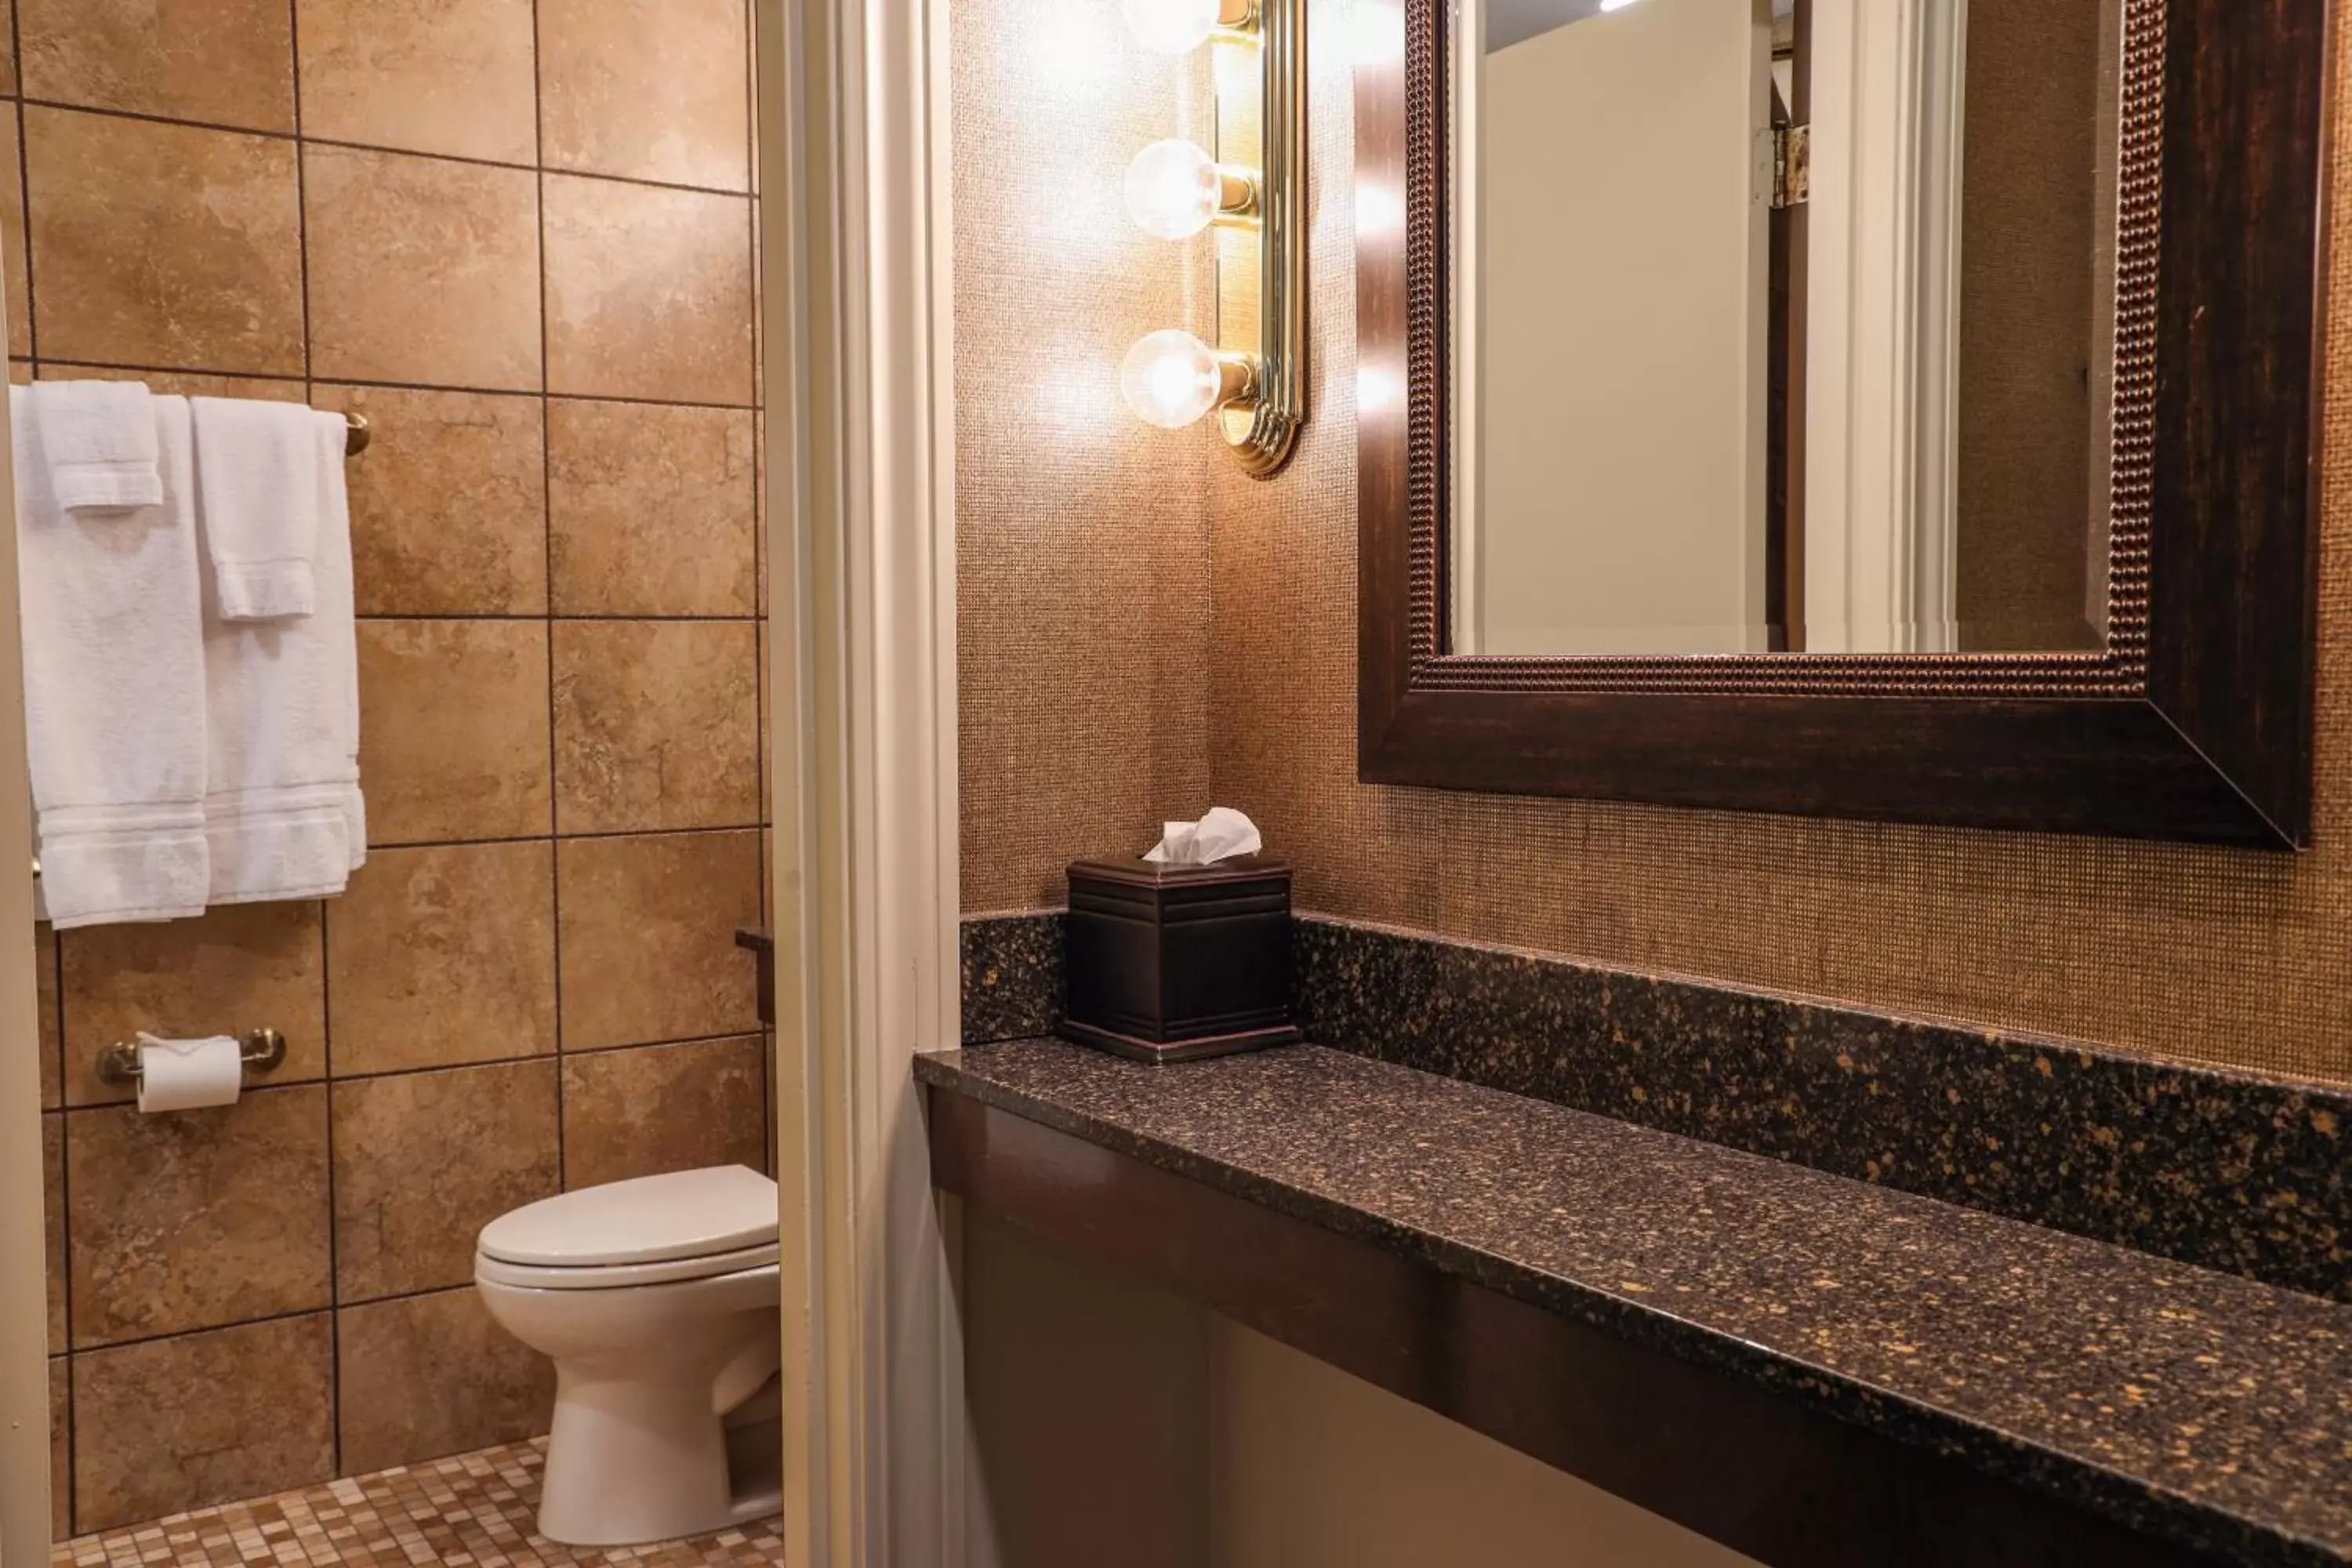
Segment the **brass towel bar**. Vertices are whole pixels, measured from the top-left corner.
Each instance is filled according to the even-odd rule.
[[[348,427],[346,448],[347,456],[356,456],[366,450],[372,441],[372,426],[366,416],[356,412],[346,412],[345,416]]]

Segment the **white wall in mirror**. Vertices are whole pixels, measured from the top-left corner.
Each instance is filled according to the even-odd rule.
[[[1451,507],[1446,529],[1450,651],[1469,655],[1900,652],[2095,649],[2105,639],[2106,434],[2111,398],[2117,0],[1970,8],[1968,0],[1454,0],[1452,14]],[[1807,148],[1810,187],[1775,198],[1776,162]]]
[[[1458,489],[1454,518],[1455,652],[1497,654],[1748,651],[1765,648],[1764,543],[1769,168],[1759,174],[1759,142],[1769,132],[1770,0],[1646,0],[1603,16],[1591,0],[1468,0],[1457,82],[1456,289]],[[1513,43],[1496,47],[1488,23],[1508,26]]]

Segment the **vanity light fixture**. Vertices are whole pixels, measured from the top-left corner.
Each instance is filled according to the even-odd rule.
[[[1212,41],[1257,51],[1264,167],[1255,170],[1219,163],[1200,146],[1184,140],[1160,141],[1141,149],[1127,173],[1126,199],[1130,215],[1146,234],[1173,241],[1188,240],[1213,224],[1255,233],[1259,279],[1258,342],[1247,350],[1212,347],[1184,331],[1153,331],[1133,345],[1121,368],[1122,391],[1139,417],[1155,426],[1176,429],[1213,412],[1226,445],[1249,473],[1271,475],[1287,459],[1306,415],[1306,51],[1303,33],[1307,0],[1123,0],[1128,25],[1146,47],[1170,55],[1184,55]]]

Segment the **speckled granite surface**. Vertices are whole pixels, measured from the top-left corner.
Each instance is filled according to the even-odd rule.
[[[2352,1308],[1727,1148],[1311,1046],[1172,1068],[1146,1068],[1054,1040],[1008,1041],[918,1059],[918,1078],[1644,1343],[1746,1377],[1869,1427],[1942,1451],[2168,1540],[2259,1564],[2352,1563]]]
[[[1298,1020],[1312,1039],[1339,1048],[2343,1300],[2352,1302],[2352,1092],[2153,1063],[2059,1043],[1911,1021],[1680,979],[1586,966],[1564,960],[1302,916],[1295,942]],[[1045,912],[963,922],[965,1043],[1050,1034],[1061,1016],[1062,916]]]
[[[2352,1093],[2274,1083],[1719,987],[1305,918],[1296,940],[1298,1018],[1310,1038],[1336,1047],[2323,1295],[2352,1301]]]
[[[961,1040],[969,1044],[1050,1034],[1059,1025],[1064,1006],[1063,915],[1059,911],[967,919],[961,922]]]

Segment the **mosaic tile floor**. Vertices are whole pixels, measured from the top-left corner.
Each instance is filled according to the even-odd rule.
[[[606,1551],[573,1550],[536,1536],[534,1520],[544,1461],[544,1441],[541,1440],[425,1463],[248,1502],[228,1504],[72,1541],[54,1549],[51,1568],[243,1568],[249,1564],[281,1564],[292,1568],[402,1568],[437,1563],[488,1568],[592,1568],[604,1564],[641,1563],[652,1568],[740,1568],[783,1562],[782,1544],[772,1521],[685,1542]]]

